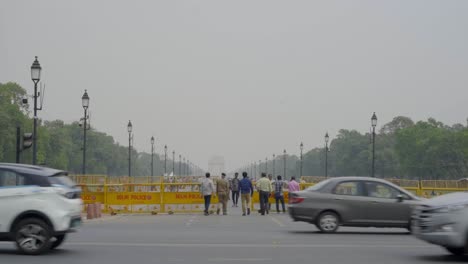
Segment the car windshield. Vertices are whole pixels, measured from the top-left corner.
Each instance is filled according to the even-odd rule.
[[[307,188],[306,191],[315,191],[320,190],[323,186],[327,185],[330,181],[330,179],[326,180],[325,180],[318,183],[312,186]]]
[[[76,183],[66,175],[56,175],[58,176],[53,176],[49,177],[49,180],[52,185],[60,185],[68,187],[75,187],[76,185]]]

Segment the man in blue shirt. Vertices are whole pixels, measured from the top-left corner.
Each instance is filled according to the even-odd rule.
[[[250,201],[253,194],[253,187],[252,183],[248,177],[247,172],[243,172],[242,174],[243,178],[239,183],[239,187],[241,195],[241,199],[243,216],[250,215]]]

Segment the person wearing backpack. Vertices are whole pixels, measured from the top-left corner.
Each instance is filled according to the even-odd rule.
[[[238,178],[238,174],[236,171],[234,178],[231,182],[230,187],[232,194],[233,207],[238,207],[239,193],[239,187],[240,181]]]
[[[274,183],[274,195],[276,202],[276,207],[277,213],[280,213],[279,206],[279,202],[281,201],[283,213],[285,213],[286,212],[284,198],[283,188],[285,187],[286,183],[283,181],[281,176],[279,175],[278,174],[277,179]]]

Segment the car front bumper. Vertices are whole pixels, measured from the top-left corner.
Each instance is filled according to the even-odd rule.
[[[420,239],[430,243],[446,247],[465,247],[467,237],[467,226],[466,221],[460,213],[445,213],[443,214],[434,214],[428,219],[413,218],[412,231],[413,235]]]

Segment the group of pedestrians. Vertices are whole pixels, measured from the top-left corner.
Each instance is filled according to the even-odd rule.
[[[242,179],[239,179],[238,173],[235,173],[234,177],[230,182],[226,178],[226,174],[222,172],[221,179],[217,179],[216,186],[210,177],[210,173],[206,173],[205,178],[202,182],[200,190],[204,198],[205,206],[204,214],[209,215],[209,209],[212,196],[217,195],[219,203],[217,209],[217,214],[220,214],[222,209],[223,215],[227,215],[227,204],[230,199],[229,191],[232,195],[233,207],[238,207],[239,195],[241,199],[242,211],[242,216],[250,215],[251,211],[250,208],[251,200],[254,191],[254,187],[246,172],[242,172]],[[272,175],[267,175],[262,172],[261,177],[256,183],[256,188],[259,193],[260,207],[259,213],[262,215],[268,214],[271,209],[271,204],[269,203],[269,199],[272,194],[275,199],[277,212],[280,213],[280,203],[284,214],[286,211],[284,197],[284,189],[288,188],[289,192],[299,191],[300,187],[294,176],[292,177],[290,182],[285,182],[279,174],[275,180],[272,179]]]

